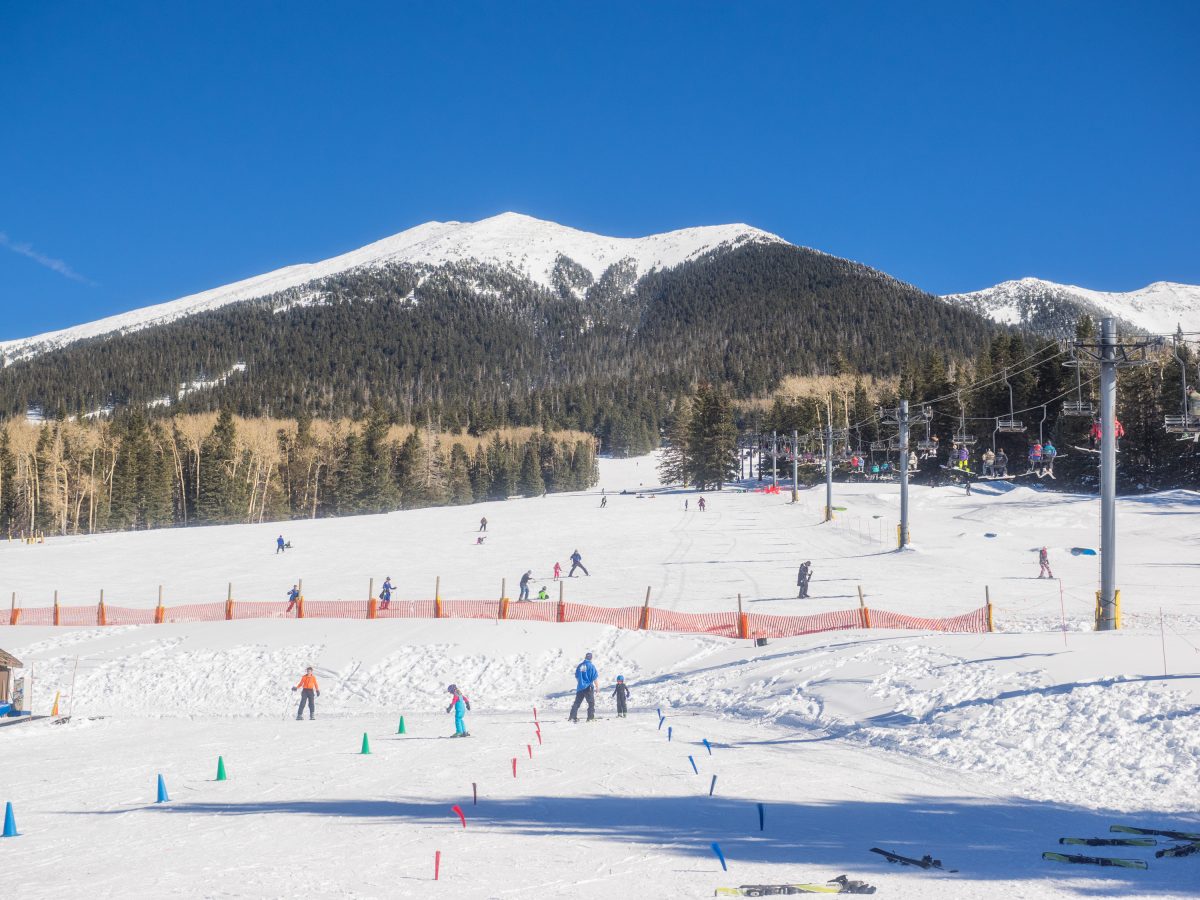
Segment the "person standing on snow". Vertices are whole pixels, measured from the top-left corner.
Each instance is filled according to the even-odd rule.
[[[698,498],[698,507],[699,511],[704,512],[706,508],[706,499],[702,496]]]
[[[585,576],[590,576],[590,574],[582,562],[582,558],[577,548],[572,554],[570,558],[572,565],[570,571],[569,569],[568,577],[574,577],[574,575],[576,568],[582,569]]]
[[[379,609],[384,610],[388,609],[390,604],[391,594],[394,588],[390,581],[390,576],[388,576],[381,587],[380,592],[380,604]]]
[[[811,566],[811,561],[805,561],[799,568],[797,578],[797,584],[799,588],[798,598],[803,599],[808,598],[808,588],[812,573]]]
[[[530,589],[529,585],[532,577],[532,570],[528,570],[521,576],[519,584],[520,590],[518,602],[530,601],[529,595]]]
[[[276,542],[277,548],[276,550],[277,554],[284,552],[286,548],[286,543],[284,537],[281,535],[279,535]]]
[[[287,593],[288,603],[285,613],[290,613],[296,605],[300,596],[298,585],[293,585],[292,589]]]
[[[616,700],[617,717],[627,717],[627,702],[630,692],[624,681],[623,675],[618,675],[612,694]]]
[[[452,695],[450,704],[447,708],[447,713],[453,711],[455,719],[455,734],[451,737],[466,737],[470,736],[465,727],[465,713],[470,710],[469,700],[459,690],[456,684],[450,684],[446,690]]]
[[[480,532],[487,532],[487,527],[488,521],[486,517],[482,517],[480,521],[480,526],[478,530]]]
[[[561,567],[560,563],[556,561],[553,567],[553,580],[559,580],[561,576]]]
[[[320,694],[317,680],[313,672],[313,668],[309,666],[297,685],[293,687],[292,691],[301,690],[301,697],[296,717],[297,720],[302,720],[304,707],[308,704],[309,719],[313,721],[315,714],[314,694],[318,698]]]
[[[1054,577],[1050,567],[1047,548],[1044,545],[1039,552],[1039,561],[1040,569],[1038,579],[1045,577],[1053,579]]]
[[[606,508],[607,504],[607,496],[602,496],[602,499],[600,504],[600,508]]]
[[[579,708],[586,699],[587,705],[587,721],[593,721],[595,709],[595,682],[598,677],[598,673],[592,661],[592,652],[587,652],[583,661],[578,664],[575,670],[577,689],[575,699],[569,715],[569,721],[577,723]]]

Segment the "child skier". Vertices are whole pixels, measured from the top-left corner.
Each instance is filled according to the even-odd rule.
[[[293,585],[293,588],[287,593],[288,601],[288,605],[284,613],[290,613],[296,605],[300,596],[300,592],[297,585]]]
[[[545,586],[542,586],[539,591],[537,598],[540,601],[549,600],[550,596]]]
[[[380,592],[380,602],[379,609],[384,610],[388,609],[390,604],[391,594],[394,588],[390,581],[390,576],[388,576],[381,587]]]
[[[1054,578],[1048,559],[1048,550],[1044,545],[1039,552],[1039,558],[1040,570],[1038,578],[1048,577],[1052,579]]]
[[[616,699],[617,717],[627,717],[627,702],[630,692],[624,681],[623,675],[619,675],[616,680],[616,684],[612,693]]]
[[[561,567],[560,563],[556,561],[553,567],[553,579],[557,581],[561,576]]]
[[[455,684],[450,684],[446,690],[453,696],[447,709],[447,713],[453,711],[455,719],[455,733],[452,737],[467,737],[471,735],[466,730],[464,721],[466,712],[470,710],[469,700],[459,690]]]

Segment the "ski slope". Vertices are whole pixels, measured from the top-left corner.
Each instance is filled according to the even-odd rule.
[[[836,485],[837,522],[819,523],[823,494],[711,493],[701,514],[694,494],[658,487],[651,459],[601,462],[607,509],[598,492],[361,518],[71,538],[0,546],[0,588],[27,604],[95,602],[153,606],[162,583],[166,604],[221,600],[232,580],[235,598],[278,600],[299,577],[310,599],[365,598],[368,578],[393,577],[398,600],[428,598],[439,575],[444,598],[494,598],[528,567],[543,575],[578,547],[592,575],[566,581],[566,598],[592,604],[652,604],[682,610],[747,609],[791,613],[856,607],[861,584],[869,606],[932,616],[974,609],[990,588],[1000,634],[966,635],[854,630],[775,640],[763,647],[703,636],[618,631],[603,626],[462,620],[264,620],[111,628],[0,627],[0,646],[33,666],[35,709],[45,713],[56,690],[71,721],[0,728],[0,801],[12,800],[22,837],[0,841],[6,884],[19,897],[709,897],[717,886],[862,878],[888,897],[1191,897],[1200,891],[1200,857],[1158,860],[1142,848],[1059,848],[1058,837],[1105,837],[1112,823],[1200,831],[1200,599],[1194,594],[1200,497],[1183,491],[1120,501],[1120,576],[1127,628],[1115,634],[1089,631],[1097,562],[1068,548],[1095,546],[1098,510],[1092,499],[1003,484],[975,490],[913,488],[913,550],[891,551],[898,497],[895,485]],[[566,724],[575,664],[590,649],[601,673],[598,723]],[[1042,862],[1041,851],[1060,849],[1149,860],[1147,872]],[[295,722],[293,684],[313,664],[322,687],[316,722]],[[471,739],[454,741],[444,686],[454,681],[469,693]],[[868,849],[878,846],[914,857],[932,853],[958,874],[893,867]],[[607,692],[618,673],[632,686],[630,718],[615,719]],[[795,599],[795,566],[813,560],[812,599]],[[1033,578],[1043,543],[1061,582]],[[164,774],[171,802],[155,804],[156,774]],[[273,540],[282,528],[295,549],[276,556]],[[716,840],[729,860],[726,874],[708,846]],[[224,757],[230,780],[214,782],[218,754]],[[490,520],[487,541],[475,544],[480,515]],[[432,881],[435,851],[442,854],[440,881]],[[467,816],[466,830],[449,808],[458,803]]]

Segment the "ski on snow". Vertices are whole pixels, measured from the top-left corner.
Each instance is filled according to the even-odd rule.
[[[1068,845],[1107,846],[1123,846],[1146,847],[1156,846],[1156,840],[1152,838],[1059,838],[1059,844]]]
[[[926,855],[919,859],[904,856],[878,848],[871,848],[871,852],[882,855],[891,863],[913,866],[924,869],[937,869],[955,874],[958,870],[945,868],[940,860],[933,859],[931,855]]]
[[[1111,825],[1110,832],[1166,837],[1174,840],[1193,841],[1200,841],[1200,833],[1141,828],[1118,825]]]
[[[1047,851],[1042,854],[1043,860],[1080,864],[1087,864],[1108,867],[1118,867],[1134,869],[1148,869],[1148,864],[1142,860],[1091,856],[1076,854],[1067,854]]]
[[[716,888],[715,896],[744,896],[751,897],[808,894],[875,894],[876,888],[862,881],[849,879],[845,874],[825,883],[792,884],[743,885],[735,888],[731,887]]]

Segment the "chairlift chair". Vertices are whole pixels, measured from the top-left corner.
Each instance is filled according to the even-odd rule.
[[[1167,433],[1181,435],[1180,440],[1189,440],[1200,441],[1200,415],[1194,414],[1194,409],[1189,407],[1189,386],[1187,382],[1187,370],[1185,361],[1180,352],[1180,340],[1177,335],[1174,339],[1173,353],[1181,368],[1181,416],[1164,416],[1164,428]]]

